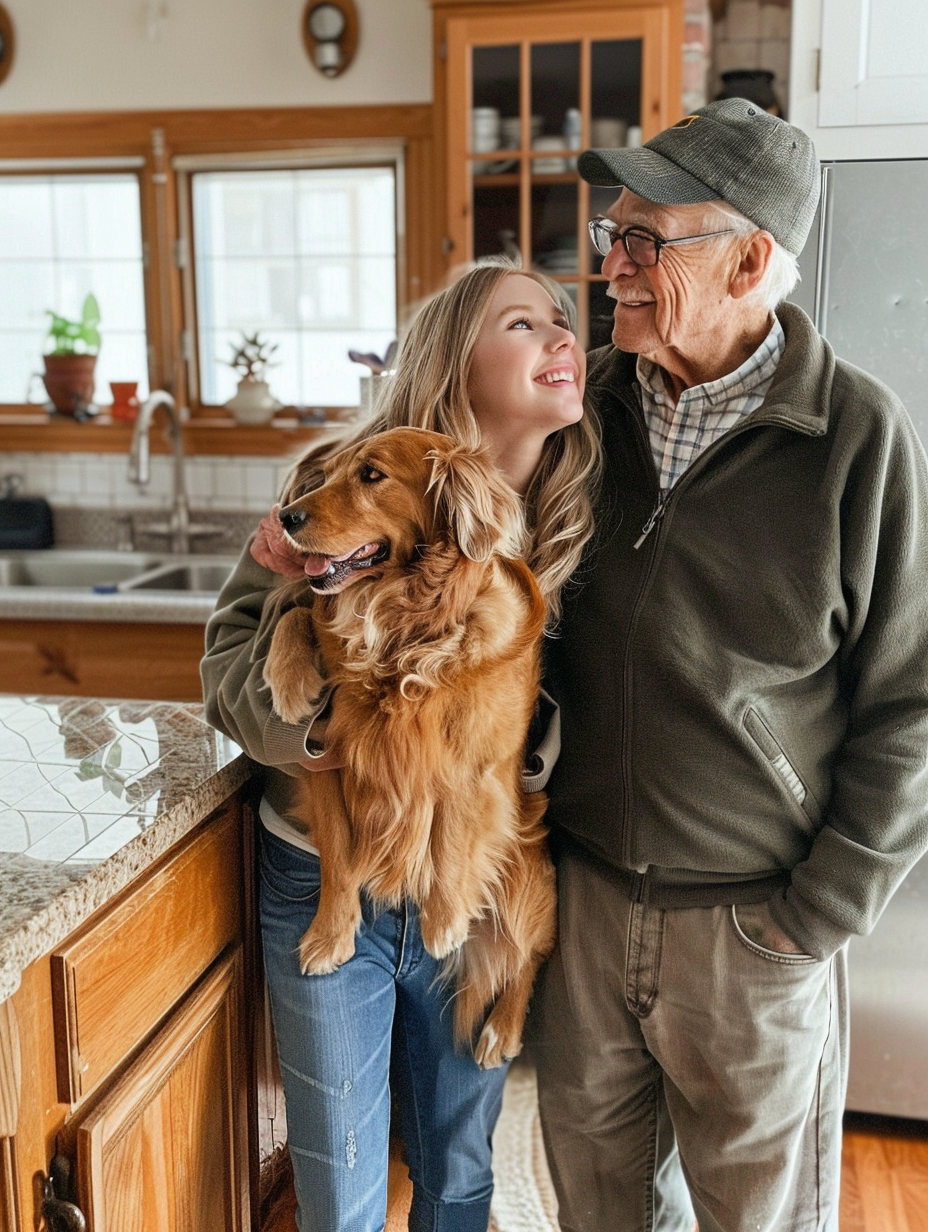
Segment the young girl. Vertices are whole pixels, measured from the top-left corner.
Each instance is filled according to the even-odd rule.
[[[324,765],[310,714],[303,725],[288,725],[273,714],[262,676],[268,630],[261,625],[266,603],[281,574],[301,576],[302,559],[283,538],[274,512],[265,519],[222,594],[207,628],[207,651],[201,667],[208,719],[266,767],[260,811],[260,922],[273,1019],[287,1106],[288,1137],[302,1232],[379,1232],[384,1227],[391,1088],[413,1185],[409,1232],[486,1232],[492,1191],[491,1138],[501,1103],[505,1067],[485,1072],[453,1045],[452,989],[438,981],[439,965],[423,948],[415,904],[381,910],[365,898],[363,924],[354,956],[330,976],[301,975],[297,946],[313,915],[320,884],[320,864],[309,834],[287,814],[290,775]],[[551,628],[559,619],[561,591],[592,532],[592,495],[600,468],[599,433],[582,406],[586,359],[570,327],[572,307],[558,285],[505,262],[475,266],[424,306],[408,333],[376,417],[352,435],[354,441],[400,425],[440,431],[470,446],[485,445],[501,472],[524,499],[533,541],[528,559],[547,603]],[[541,787],[537,765],[524,780],[527,791]]]

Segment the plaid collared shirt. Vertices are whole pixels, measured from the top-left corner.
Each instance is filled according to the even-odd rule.
[[[640,355],[637,362],[637,376],[641,386],[644,415],[648,427],[653,456],[662,490],[669,490],[692,462],[711,444],[761,405],[771,383],[785,346],[785,333],[775,316],[772,328],[757,350],[735,371],[717,380],[684,390],[676,406],[667,390],[660,368]]]

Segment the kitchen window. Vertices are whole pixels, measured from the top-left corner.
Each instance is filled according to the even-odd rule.
[[[58,171],[0,164],[0,403],[46,402],[41,376],[42,357],[48,343],[49,311],[79,321],[85,296],[92,292],[100,305],[102,342],[96,366],[96,401],[110,402],[109,381],[136,381],[143,396],[148,391],[148,356],[146,332],[145,284],[139,175],[131,170]]]
[[[286,405],[308,408],[358,406],[364,367],[348,359],[348,350],[383,355],[397,331],[397,291],[401,250],[398,234],[402,182],[400,154],[380,150],[369,155],[355,150],[346,158],[330,151],[283,166],[273,157],[245,166],[204,166],[202,160],[176,159],[181,203],[182,262],[185,274],[185,350],[191,399],[203,405],[220,405],[235,393],[237,377],[227,362],[244,334],[260,333],[262,339],[277,349],[267,378],[274,396]]]

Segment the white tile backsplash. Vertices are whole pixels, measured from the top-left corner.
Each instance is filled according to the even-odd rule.
[[[158,455],[151,458],[151,480],[144,489],[128,480],[128,460],[118,454],[62,454],[21,452],[4,454],[0,460],[0,478],[13,472],[24,476],[20,494],[45,496],[53,505],[154,511],[169,508],[173,491],[172,458]],[[187,459],[185,477],[190,506],[195,509],[223,509],[264,513],[271,507],[290,464],[262,458],[213,456]]]

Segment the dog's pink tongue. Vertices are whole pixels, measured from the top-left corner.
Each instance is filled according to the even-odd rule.
[[[311,577],[317,577],[326,573],[330,564],[330,558],[324,555],[310,554],[305,558],[304,565],[304,573]]]

